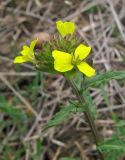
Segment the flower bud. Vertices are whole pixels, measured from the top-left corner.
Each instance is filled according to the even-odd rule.
[[[36,45],[36,48],[41,49],[42,45],[45,43],[50,41],[51,39],[51,38],[50,34],[49,34],[45,32],[39,32],[33,35],[33,39],[38,39],[38,41]]]

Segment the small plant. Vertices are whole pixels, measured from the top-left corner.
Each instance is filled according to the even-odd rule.
[[[23,46],[23,50],[21,52],[21,56],[17,56],[14,60],[14,63],[32,62],[35,68],[40,71],[45,72],[56,74],[60,74],[64,76],[71,87],[73,91],[77,98],[77,101],[71,102],[65,107],[62,106],[59,112],[55,114],[53,118],[49,121],[45,127],[45,129],[54,126],[58,125],[64,120],[69,117],[72,112],[84,112],[86,120],[87,121],[93,135],[97,148],[99,154],[100,160],[112,160],[110,159],[117,160],[118,154],[120,157],[125,150],[125,143],[124,139],[120,140],[118,135],[114,135],[111,139],[106,140],[102,140],[99,134],[94,121],[95,115],[95,111],[92,110],[94,105],[89,92],[89,88],[97,86],[101,88],[103,84],[107,83],[112,79],[121,79],[125,78],[125,71],[111,71],[104,73],[96,73],[96,70],[92,66],[92,59],[88,57],[91,51],[91,47],[85,45],[80,43],[76,35],[75,36],[75,31],[76,25],[72,22],[67,22],[57,21],[56,24],[59,35],[56,35],[47,42],[44,42],[39,50],[35,50],[35,47],[39,39],[36,39],[31,42],[30,46]],[[82,75],[79,84],[75,82],[75,80],[79,72]],[[61,159],[66,159],[65,157]],[[114,155],[111,154],[114,153]]]

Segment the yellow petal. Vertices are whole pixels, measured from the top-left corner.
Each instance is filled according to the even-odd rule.
[[[58,32],[63,36],[61,37],[65,37],[66,33],[65,26],[64,28],[64,23],[61,21],[57,21],[56,24]]]
[[[72,35],[74,33],[75,29],[75,24],[72,22],[64,22],[65,27],[67,31],[67,34],[71,34]]]
[[[14,59],[14,63],[23,63],[29,60],[26,59],[22,56],[18,56]]]
[[[38,40],[39,39],[37,39],[33,40],[30,44],[30,49],[33,51]]]
[[[72,22],[67,22],[57,21],[56,23],[57,29],[62,36],[63,37],[64,37],[69,34],[73,35],[72,34],[74,33],[75,29],[75,24]]]
[[[82,44],[81,44],[76,48],[74,56],[75,59],[79,58],[77,59],[82,60],[86,58],[89,54],[91,50],[91,47],[86,46]]]
[[[30,48],[28,46],[24,45],[23,48],[23,50],[29,50]]]
[[[21,53],[23,56],[27,56],[29,54],[30,50],[31,49],[27,46],[23,46],[23,48],[21,52]]]
[[[95,69],[93,68],[85,62],[81,62],[78,66],[77,64],[78,69],[88,77],[90,77],[94,76],[95,72]]]
[[[71,70],[73,67],[72,63],[71,65],[72,58],[71,54],[64,52],[56,50],[55,49],[52,53],[52,57],[53,56],[55,61],[54,62],[54,66],[55,70],[59,71],[60,72],[65,72]]]

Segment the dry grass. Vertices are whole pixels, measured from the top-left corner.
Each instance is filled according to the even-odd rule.
[[[18,151],[22,146],[26,147],[18,159],[23,160],[32,160],[37,140],[42,136],[44,140],[44,145],[41,160],[59,160],[60,156],[80,157],[82,160],[97,159],[95,146],[91,137],[90,131],[83,118],[83,114],[72,115],[68,121],[63,123],[61,126],[50,129],[45,133],[43,133],[43,127],[46,123],[59,109],[59,104],[65,104],[71,99],[75,99],[75,97],[62,76],[56,76],[40,73],[39,75],[30,64],[23,64],[21,67],[13,65],[13,59],[18,53],[22,45],[30,41],[35,33],[42,32],[47,32],[51,34],[55,33],[55,21],[58,19],[74,21],[77,25],[78,35],[81,36],[84,41],[93,48],[93,61],[98,72],[103,72],[113,70],[124,70],[125,66],[125,57],[124,53],[125,49],[125,0],[64,0],[66,1],[58,0],[43,1],[37,0],[24,0],[20,1],[12,0],[4,0],[0,2],[0,96],[4,96],[6,99],[6,103],[13,105],[17,108],[21,108],[29,117],[25,123],[19,124],[14,124],[2,111],[0,117],[1,122],[5,122],[4,128],[1,125],[0,132],[0,137],[1,141],[0,150],[0,159],[2,160],[7,145],[9,149],[7,152],[8,160],[13,160],[15,155],[13,153]],[[97,125],[103,137],[109,137],[113,132],[112,127],[113,123],[110,117],[110,113],[114,111],[117,112],[120,117],[124,119],[125,113],[125,80],[121,83],[114,80],[104,87],[108,98],[108,107],[101,93],[101,89],[97,88],[91,88],[91,95],[97,107],[99,115],[98,120],[96,120]],[[23,132],[20,129],[20,125],[26,126]],[[7,124],[9,120],[10,125]]]

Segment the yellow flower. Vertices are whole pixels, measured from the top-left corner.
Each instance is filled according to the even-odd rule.
[[[75,24],[72,22],[67,22],[57,21],[56,23],[57,29],[61,35],[63,37],[64,37],[69,34],[73,35],[72,34],[74,33],[75,29]]]
[[[14,60],[14,63],[23,63],[29,61],[34,63],[35,62],[34,49],[36,44],[38,40],[36,39],[37,40],[33,40],[30,44],[30,46],[23,46],[23,48],[21,52],[21,56],[17,56]]]
[[[58,50],[54,50],[52,53],[52,55],[54,58],[54,66],[55,70],[56,70],[60,72],[64,72],[72,70],[75,67],[77,67],[77,69],[88,77],[92,77],[95,73],[95,69],[90,66],[90,65],[85,62],[82,61],[89,55],[89,54],[91,50],[91,47],[86,46],[82,44],[80,44],[76,49],[74,54],[72,54],[64,52]]]

